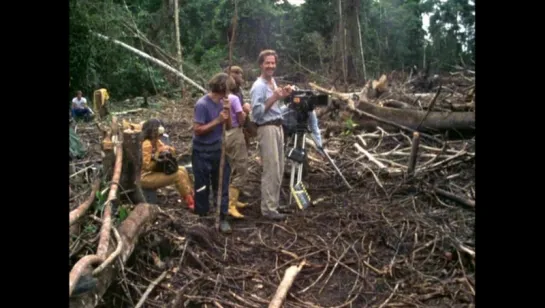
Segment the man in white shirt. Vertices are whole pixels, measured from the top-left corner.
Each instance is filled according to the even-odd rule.
[[[87,106],[87,102],[86,98],[82,97],[82,91],[77,91],[76,93],[76,97],[73,98],[72,103],[72,115],[74,119],[81,117],[82,117],[87,120],[89,120],[93,113],[89,107]]]

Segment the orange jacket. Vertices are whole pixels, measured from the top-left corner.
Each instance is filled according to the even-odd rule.
[[[168,146],[164,144],[159,140],[157,140],[156,145],[156,150],[154,153],[152,142],[149,140],[144,140],[142,143],[142,160],[143,158],[142,165],[142,173],[147,173],[154,172],[156,166],[156,162],[151,158],[153,157],[157,158],[160,152],[168,150],[173,154],[175,154],[175,151],[173,147]]]

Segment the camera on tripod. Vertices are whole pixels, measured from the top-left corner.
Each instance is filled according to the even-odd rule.
[[[293,137],[293,146],[287,151],[286,156],[289,160],[294,161],[291,165],[290,180],[290,204],[294,196],[299,209],[306,209],[312,202],[302,182],[303,170],[303,166],[306,162],[307,154],[305,147],[306,133],[309,132],[309,113],[313,111],[318,106],[327,106],[329,101],[328,95],[324,94],[319,94],[311,90],[305,90],[295,89],[285,100],[288,109],[283,112],[283,129],[285,134],[288,138]]]
[[[297,110],[299,112],[307,112],[312,111],[318,106],[328,106],[328,95],[324,94],[318,93],[312,90],[306,90],[298,89],[293,91],[285,100],[285,104],[289,104],[290,108]]]
[[[328,106],[329,98],[327,94],[318,93],[312,90],[304,90],[298,89],[293,91],[284,101],[288,108],[288,112],[283,115],[283,127],[287,134],[305,133],[309,131],[308,124],[309,113],[319,106]]]

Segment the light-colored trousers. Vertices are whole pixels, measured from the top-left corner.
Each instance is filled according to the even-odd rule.
[[[277,212],[279,201],[284,168],[284,137],[282,127],[273,125],[266,125],[264,126],[259,126],[257,130],[257,137],[259,142],[259,146],[263,169],[261,180],[261,210],[264,215],[270,212]]]
[[[245,138],[242,127],[236,127],[226,131],[226,156],[231,167],[231,185],[241,190],[245,190],[245,185],[248,172],[248,153]]]

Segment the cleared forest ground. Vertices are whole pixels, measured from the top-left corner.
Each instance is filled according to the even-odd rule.
[[[256,160],[255,139],[250,150],[252,156],[248,181],[249,197],[243,197],[251,206],[240,211],[247,217],[242,220],[232,220],[233,234],[225,236],[213,231],[213,219],[203,221],[187,210],[175,190],[168,188],[159,190],[159,213],[140,235],[133,253],[117,274],[98,307],[134,307],[155,279],[161,278],[148,295],[142,307],[170,307],[175,301],[178,307],[267,307],[288,267],[306,260],[306,264],[296,278],[283,307],[464,307],[475,306],[475,220],[474,203],[475,139],[447,141],[442,148],[425,138],[421,138],[415,176],[410,182],[404,175],[410,156],[412,135],[401,132],[390,133],[379,127],[375,130],[332,133],[324,137],[326,148],[354,189],[349,192],[328,162],[321,162],[311,150],[310,171],[304,182],[315,204],[303,212],[293,206],[286,222],[273,223],[262,219],[259,210],[261,169]],[[155,116],[162,120],[173,144],[180,154],[189,154],[192,130],[193,103],[176,103],[164,98],[155,98],[150,109],[118,116],[118,123],[125,119],[135,123]],[[74,209],[88,197],[93,175],[82,170],[101,161],[100,147],[101,135],[95,124],[77,123],[77,133],[89,147],[87,157],[73,161],[75,175],[71,179],[70,208]],[[96,253],[101,221],[90,216],[101,217],[99,200],[93,206],[71,231],[70,264],[71,268],[82,256]],[[136,206],[125,203],[114,208],[114,226]],[[285,176],[281,200],[287,203],[289,178]],[[115,108],[127,110],[138,106],[126,104]],[[77,296],[73,296],[70,306],[76,306]],[[462,200],[453,201],[452,195]]]

